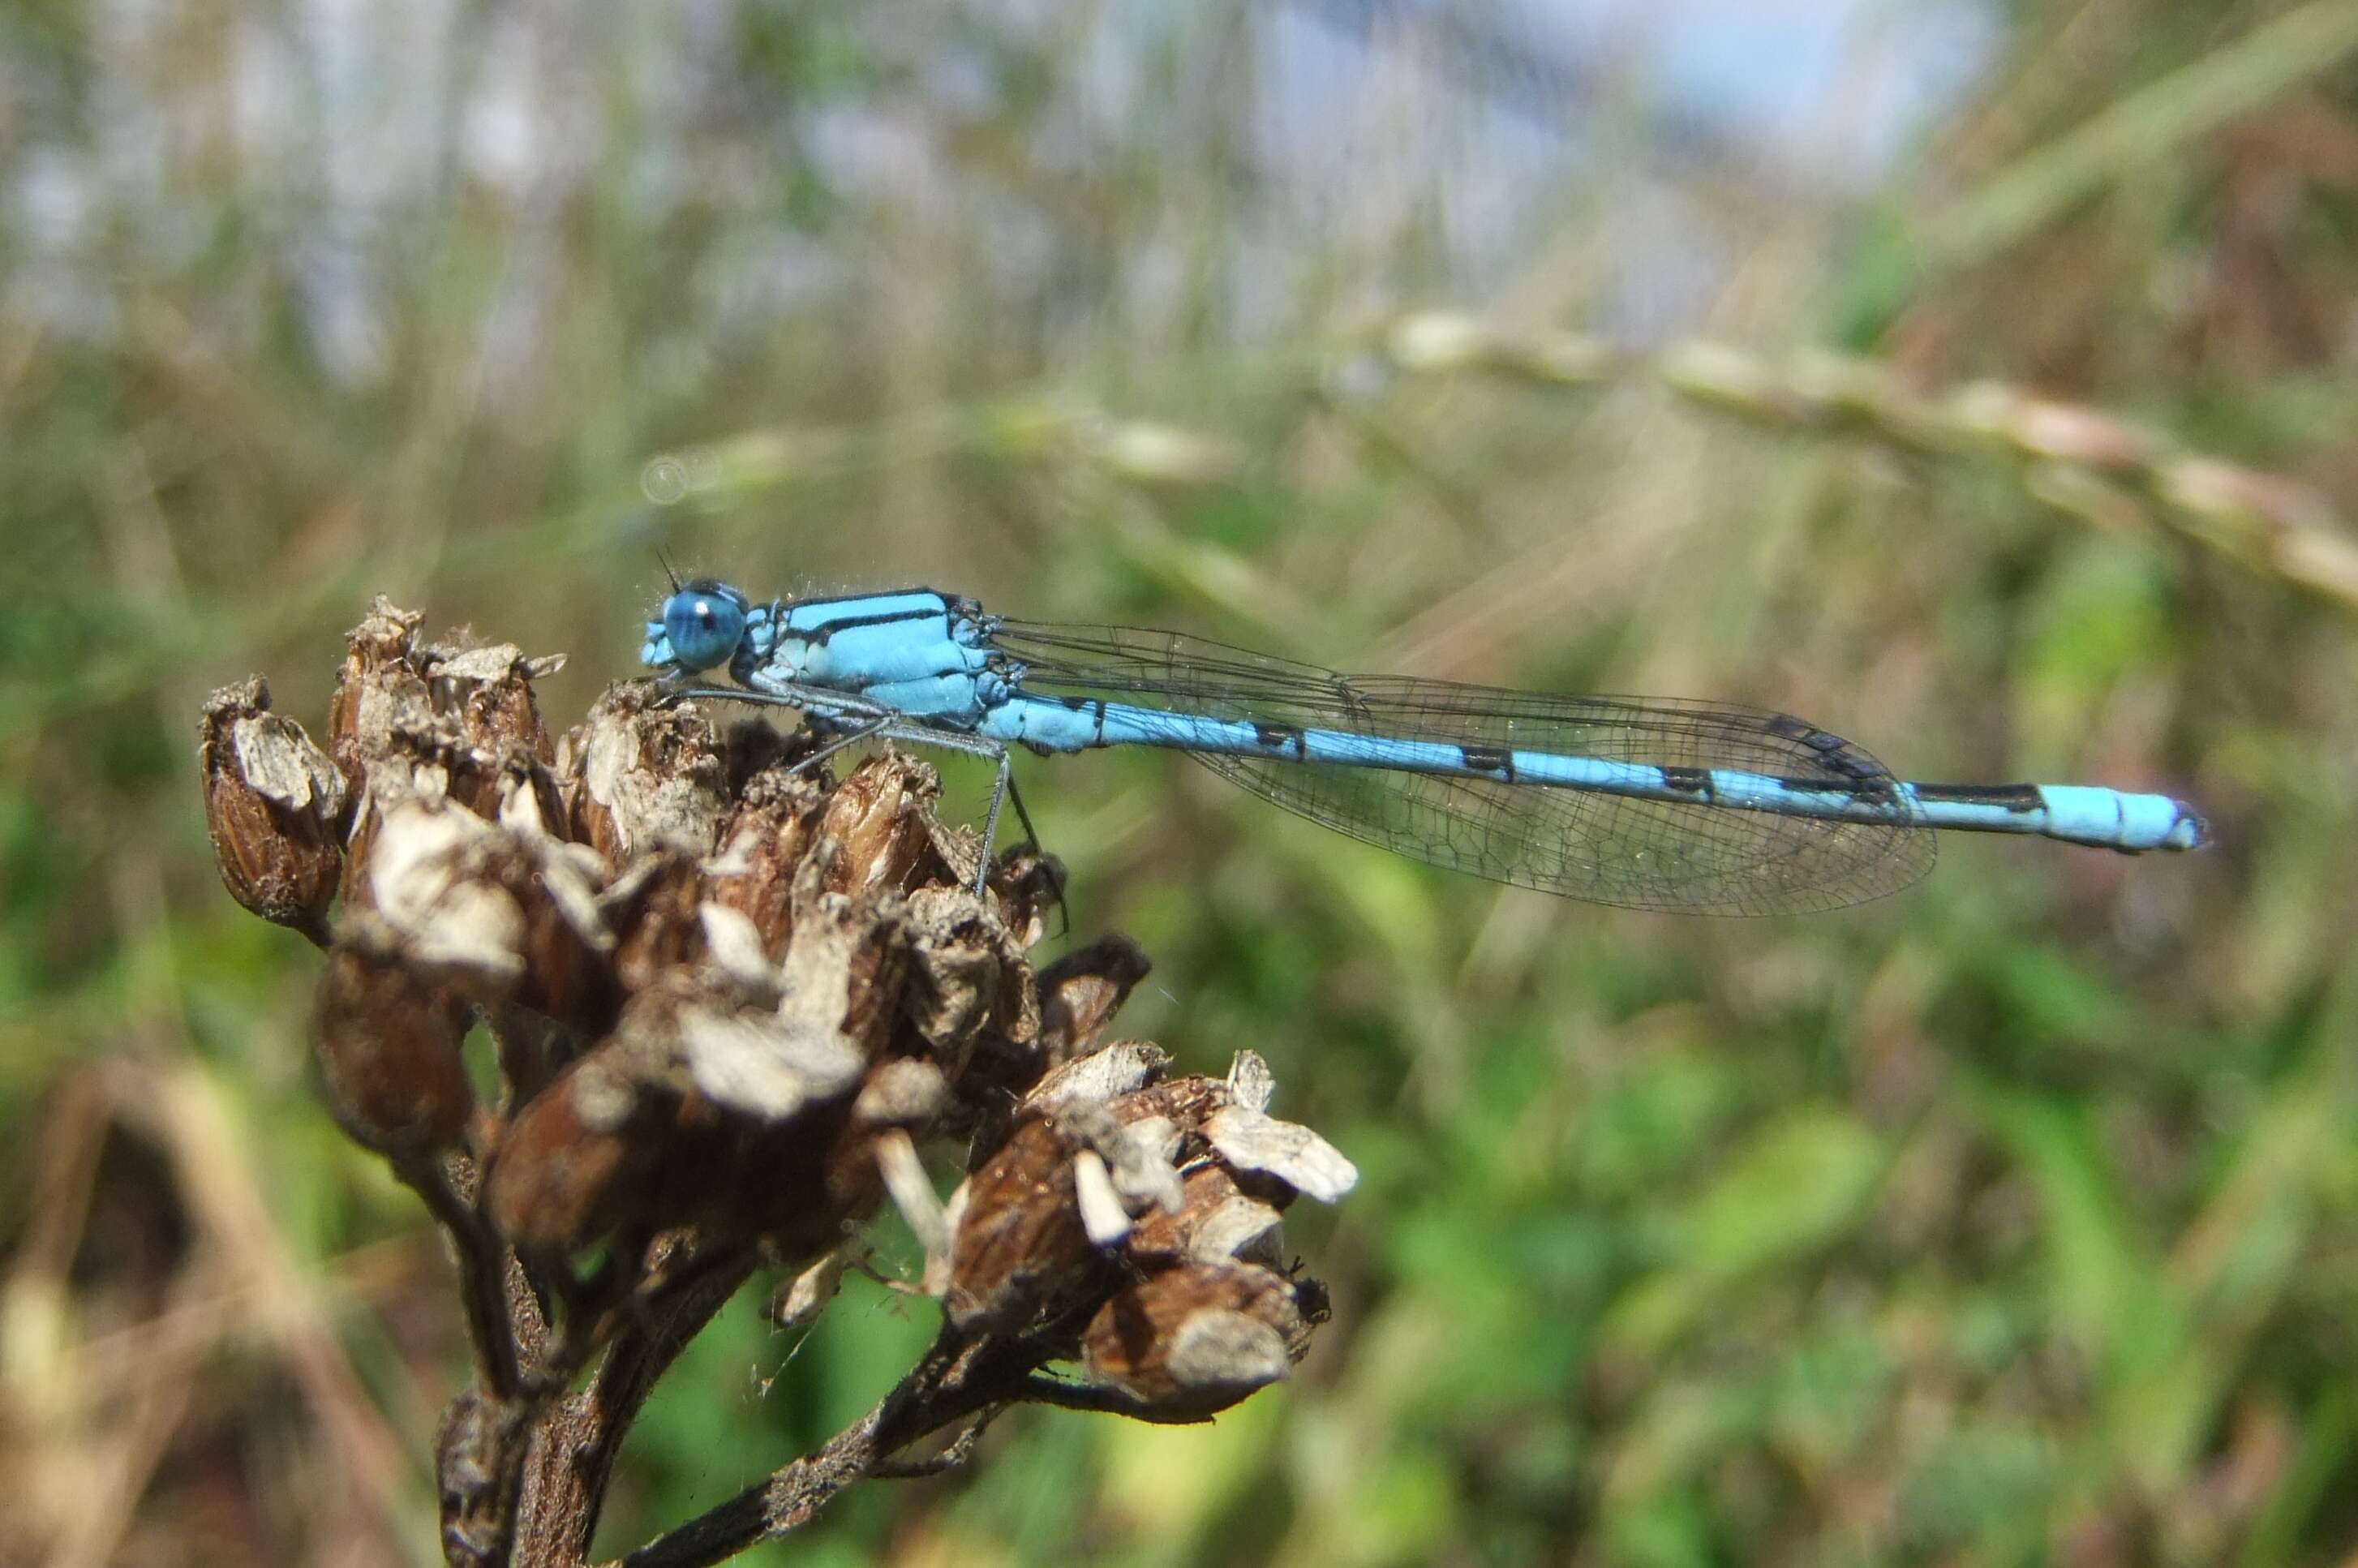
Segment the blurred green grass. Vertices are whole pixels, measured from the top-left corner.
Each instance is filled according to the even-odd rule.
[[[1802,711],[1921,778],[2085,778],[2193,794],[2217,815],[2219,850],[2173,862],[1964,842],[1904,898],[1812,922],[1678,922],[1571,906],[1425,873],[1273,814],[1166,758],[1097,757],[1025,773],[1034,815],[1074,870],[1076,932],[1126,928],[1158,961],[1122,1023],[1208,1068],[1247,1045],[1272,1060],[1284,1104],[1360,1162],[1362,1190],[1292,1238],[1336,1292],[1337,1318],[1296,1383],[1203,1429],[1152,1430],[1044,1411],[1003,1422],[970,1476],[853,1495],[780,1562],[2331,1563],[2358,1550],[2358,1026],[2348,847],[2358,733],[2351,611],[2154,525],[2133,486],[2075,516],[2015,462],[1722,420],[1642,375],[1562,388],[1497,374],[1409,374],[1347,346],[1371,319],[1436,299],[1487,310],[1507,334],[1595,327],[1656,243],[1623,212],[1675,206],[1736,256],[1689,328],[1765,352],[1838,341],[1936,391],[1994,376],[2121,413],[2185,446],[2271,467],[2358,514],[2350,338],[2358,75],[2299,29],[2342,38],[2348,7],[2017,6],[1993,73],[1869,202],[1779,200],[1761,166],[1662,161],[1610,105],[1521,267],[1471,287],[1446,265],[1449,178],[1374,180],[1364,222],[1269,262],[1270,179],[1242,146],[1246,8],[1209,8],[1152,40],[1121,114],[1082,114],[1085,23],[995,27],[987,7],[899,35],[851,6],[720,7],[713,30],[633,17],[453,21],[419,84],[461,95],[489,51],[512,50],[540,156],[503,165],[463,118],[408,117],[427,144],[379,184],[331,48],[257,10],[189,10],[146,32],[38,6],[0,23],[18,88],[0,152],[18,184],[80,182],[70,244],[10,207],[0,370],[0,1126],[12,1148],[0,1343],[0,1482],[27,1503],[0,1541],[62,1561],[432,1560],[429,1441],[460,1356],[438,1260],[403,1195],[335,1136],[308,1091],[301,1018],[314,957],[221,896],[196,807],[192,716],[210,686],[265,670],[285,711],[317,724],[345,628],[372,591],[573,661],[543,692],[557,724],[629,665],[663,548],[763,589],[935,581],[1031,616],[1168,622],[1331,663],[1546,686],[1721,696]],[[733,1306],[682,1366],[636,1435],[602,1540],[613,1551],[730,1494],[864,1409],[928,1334],[925,1307],[861,1290],[802,1342]],[[253,138],[222,107],[262,37],[285,42],[301,138]],[[2248,38],[2240,105],[2216,114],[2223,50]],[[2082,134],[2104,104],[2154,142]]]

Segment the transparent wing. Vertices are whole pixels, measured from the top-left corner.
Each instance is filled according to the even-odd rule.
[[[1682,802],[1639,800],[1586,790],[1195,752],[1199,761],[1257,795],[1326,826],[1398,853],[1485,878],[1597,903],[1640,909],[1729,914],[1815,912],[1886,895],[1924,876],[1936,855],[1932,832],[1907,822],[1837,822]],[[1100,697],[1192,716],[1290,725],[1394,738],[1533,751],[1671,767],[1734,769],[1790,781],[1852,788],[1896,780],[1864,750],[1788,715],[1730,705],[1591,696],[1555,696],[1399,676],[1347,675],[1165,631],[1002,622],[991,641],[1029,668],[1023,688],[1047,695]]]

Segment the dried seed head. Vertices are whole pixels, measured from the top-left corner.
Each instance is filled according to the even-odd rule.
[[[910,1022],[927,1045],[956,1071],[975,1034],[997,1011],[1011,971],[1022,971],[1021,953],[1011,953],[1004,934],[983,902],[959,887],[918,889],[908,899],[912,982],[904,1004]]]
[[[335,896],[341,868],[341,835],[349,795],[342,776],[327,754],[312,743],[300,726],[269,712],[268,687],[259,677],[216,692],[206,705],[200,730],[200,759],[208,827],[222,879],[233,897],[251,912],[323,941],[325,915]]]
[[[937,821],[933,770],[888,752],[831,785],[823,771],[794,772],[809,743],[757,722],[719,738],[708,718],[645,682],[614,687],[551,758],[531,684],[556,666],[512,648],[421,644],[417,617],[379,600],[351,639],[322,754],[267,712],[260,686],[217,698],[204,730],[209,814],[233,892],[272,917],[319,921],[341,871],[350,912],[319,993],[319,1054],[337,1119],[368,1146],[410,1160],[472,1140],[483,1158],[479,1206],[493,1231],[563,1281],[581,1249],[611,1248],[598,1292],[559,1292],[568,1334],[608,1335],[631,1292],[658,1290],[664,1258],[826,1264],[806,1278],[796,1312],[816,1312],[888,1194],[927,1246],[926,1289],[941,1292],[955,1333],[1017,1332],[1042,1356],[1078,1354],[1087,1326],[1092,1368],[1152,1419],[1189,1419],[1284,1373],[1308,1319],[1307,1285],[1249,1265],[1282,1256],[1278,1212],[1301,1191],[1337,1196],[1354,1173],[1316,1135],[1271,1117],[1267,1070],[1248,1052],[1227,1078],[1170,1077],[1160,1049],[1104,1035],[1147,963],[1133,945],[1110,937],[1062,959],[1036,983],[1026,954],[1062,892],[1061,868],[1028,847],[1002,856],[976,896],[977,837]],[[505,1120],[477,1108],[459,1044],[473,1012],[492,1024]],[[946,1136],[968,1136],[969,1180],[943,1205],[929,1176]]]
[[[720,852],[705,867],[714,901],[748,916],[772,960],[783,954],[792,931],[791,901],[795,876],[811,848],[827,797],[817,779],[773,767],[752,776],[720,837]]]
[[[1325,1316],[1324,1292],[1310,1283],[1249,1264],[1185,1263],[1173,1267],[1117,1291],[1094,1314],[1084,1337],[1084,1361],[1092,1380],[1130,1395],[1138,1403],[1129,1413],[1149,1421],[1180,1422],[1200,1421],[1287,1375],[1307,1350],[1312,1326]]]
[[[406,708],[421,712],[431,710],[430,694],[412,661],[421,613],[395,609],[384,596],[378,595],[360,624],[349,633],[347,654],[330,700],[327,732],[330,750],[356,799],[365,795],[369,762],[387,752],[395,713]]]
[[[642,1081],[619,1062],[595,1054],[561,1072],[517,1112],[503,1130],[484,1178],[482,1210],[496,1231],[527,1257],[565,1257],[595,1244],[652,1208],[656,1195],[650,1178],[685,1120],[680,1098]]]
[[[931,842],[925,824],[939,794],[938,778],[930,767],[903,754],[889,752],[866,761],[848,776],[829,798],[819,822],[818,834],[839,846],[825,877],[828,892],[849,894],[877,889],[903,889]]]
[[[1127,1244],[1131,1258],[1157,1267],[1181,1261],[1219,1262],[1233,1259],[1279,1268],[1284,1256],[1280,1208],[1243,1191],[1234,1174],[1217,1162],[1203,1162],[1185,1175],[1183,1200],[1176,1212],[1157,1209],[1141,1217]]]
[[[1151,971],[1151,961],[1130,938],[1114,934],[1058,958],[1039,974],[1044,1052],[1048,1065],[1062,1064],[1089,1052],[1137,983]]]
[[[726,756],[709,721],[695,705],[654,706],[661,691],[648,682],[615,686],[594,704],[586,723],[568,735],[557,766],[575,838],[599,852],[611,865],[626,865],[641,854],[665,848],[699,859],[712,854],[729,811]]]
[[[561,819],[561,802],[550,764],[553,752],[539,718],[530,682],[562,667],[562,654],[532,661],[512,643],[482,647],[427,647],[417,655],[439,726],[449,796],[478,815],[499,821],[510,808],[527,811],[544,831]],[[530,789],[529,806],[515,800],[519,783]]]
[[[1088,1294],[1108,1277],[1084,1227],[1073,1172],[1076,1143],[1051,1119],[1044,1117],[1020,1123],[1006,1142],[968,1179],[957,1216],[945,1307],[950,1322],[963,1332],[1012,1328]]]
[[[456,1145],[465,1133],[476,1100],[461,1053],[467,1010],[416,975],[401,957],[399,938],[380,922],[364,919],[345,924],[316,993],[312,1035],[328,1105],[340,1126],[362,1146],[398,1159],[435,1153]]]
[[[1110,1101],[1153,1085],[1169,1065],[1170,1056],[1157,1046],[1139,1042],[1116,1042],[1090,1054],[1067,1062],[1041,1078],[1025,1098],[1025,1108],[1037,1112],[1073,1103]],[[1158,1113],[1148,1109],[1141,1115]],[[1200,1081],[1183,1079],[1182,1084]]]
[[[902,1009],[903,980],[908,968],[908,932],[905,905],[900,899],[850,898],[825,891],[825,855],[817,852],[806,860],[790,899],[795,935],[782,965],[785,1012],[807,1031],[838,1033],[866,1060],[881,1054]]]
[[[406,958],[422,972],[447,979],[478,1005],[505,1001],[524,974],[524,949],[527,925],[524,908],[509,885],[531,881],[508,836],[444,799],[422,795],[383,811],[366,860],[369,903],[404,943]]]
[[[705,881],[696,860],[684,854],[671,851],[647,854],[622,872],[600,896],[601,916],[617,935],[611,971],[622,992],[633,994],[649,989],[668,974],[700,961],[706,951],[706,928],[698,911],[705,896]]]
[[[527,659],[513,643],[478,647],[427,650],[424,670],[438,709],[456,715],[468,745],[477,751],[496,755],[518,751],[545,764],[553,762],[553,750],[538,712],[531,683],[559,672],[566,662],[563,654]]]
[[[1204,1136],[1223,1161],[1234,1171],[1264,1175],[1324,1203],[1336,1203],[1357,1184],[1357,1170],[1340,1152],[1313,1130],[1240,1105],[1230,1105],[1211,1116],[1204,1125]]]
[[[1060,906],[1067,881],[1063,862],[1032,846],[1018,845],[1004,851],[988,879],[988,886],[1000,901],[1002,922],[1017,946],[1027,951],[1046,935],[1046,913]],[[951,867],[967,866],[969,871],[953,874],[962,886],[969,877],[974,856],[969,850],[963,859],[946,861]]]
[[[1282,1209],[1298,1192],[1327,1203],[1338,1202],[1357,1183],[1357,1168],[1330,1143],[1309,1128],[1271,1117],[1257,1107],[1267,1102],[1274,1088],[1266,1065],[1255,1053],[1242,1052],[1225,1080],[1191,1076],[1167,1079],[1123,1093],[1112,1102],[1113,1113],[1125,1123],[1167,1119],[1188,1157],[1206,1151],[1220,1160],[1246,1193]],[[1086,1058],[1047,1079],[1034,1094],[1034,1102],[1094,1058]]]

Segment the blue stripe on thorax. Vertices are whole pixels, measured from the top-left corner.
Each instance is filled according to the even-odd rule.
[[[860,696],[914,717],[968,726],[980,717],[992,680],[983,675],[990,655],[961,633],[962,615],[946,596],[931,590],[908,591],[798,602],[785,606],[781,623],[763,631],[763,654],[739,677],[753,689],[775,691],[784,686],[819,687]]]
[[[911,589],[887,593],[794,601],[785,607],[784,627],[791,633],[809,635],[881,622],[905,622],[931,618],[940,622],[940,634],[946,635],[947,599],[941,593],[928,589]]]

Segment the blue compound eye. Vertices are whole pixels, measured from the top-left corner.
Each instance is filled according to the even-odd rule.
[[[676,661],[684,670],[701,671],[729,663],[746,627],[746,601],[732,589],[716,582],[701,581],[690,584],[671,595],[663,606],[663,626]]]

